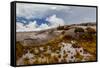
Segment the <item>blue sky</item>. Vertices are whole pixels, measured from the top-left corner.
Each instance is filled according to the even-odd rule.
[[[17,27],[17,31],[31,31],[45,29],[53,27],[57,27],[58,25],[73,24],[89,22],[96,22],[96,8],[94,7],[88,7],[68,6],[55,5],[51,5],[35,4],[19,3],[17,3],[16,6],[17,6],[16,11],[16,15],[17,15],[16,19]]]

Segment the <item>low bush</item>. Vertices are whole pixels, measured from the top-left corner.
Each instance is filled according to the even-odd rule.
[[[84,29],[82,28],[75,28],[74,32],[76,33],[79,32],[84,32]]]
[[[96,39],[96,35],[95,34],[85,33],[81,35],[80,34],[80,39],[86,40],[89,41],[95,41]]]
[[[91,34],[95,34],[96,33],[95,29],[91,28],[92,27],[88,27],[87,26],[86,31]]]
[[[22,57],[23,53],[23,49],[24,49],[22,44],[20,42],[16,42],[16,59],[20,59],[18,58]]]
[[[64,26],[59,26],[58,25],[57,30],[63,30],[64,28]]]

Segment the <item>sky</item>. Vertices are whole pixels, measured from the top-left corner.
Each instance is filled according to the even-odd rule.
[[[60,25],[60,26],[65,25],[72,24],[76,24],[90,22],[96,22],[96,8],[94,7],[85,7],[75,6],[71,6],[55,5],[51,5],[39,4],[35,4],[21,3],[17,3],[16,6],[16,26],[17,32],[26,31],[35,31],[47,29],[56,27]]]

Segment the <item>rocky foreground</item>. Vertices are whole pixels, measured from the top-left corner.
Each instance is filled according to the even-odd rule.
[[[67,43],[63,42],[58,45],[58,48],[60,49],[52,50],[54,49],[49,46],[48,45],[46,51],[44,47],[40,47],[38,50],[38,48],[34,48],[34,52],[37,53],[39,52],[39,56],[38,54],[35,54],[31,53],[28,49],[28,52],[22,56],[18,61],[17,59],[17,65],[33,64],[43,64],[48,63],[46,64],[53,63],[57,63],[72,62],[80,62],[87,61],[92,60],[90,59],[94,56],[93,55],[86,51],[85,51],[83,47],[77,46],[74,45],[75,42],[73,41],[70,42],[72,43]]]
[[[88,28],[87,26],[81,26],[81,29],[79,26],[73,27],[71,26],[70,28],[69,26],[65,28],[59,27],[61,28],[56,29],[43,31],[39,32],[23,32],[17,33],[16,50],[16,61],[17,65],[38,64],[44,64],[61,63],[77,62],[92,61],[96,61],[96,29],[94,25]]]

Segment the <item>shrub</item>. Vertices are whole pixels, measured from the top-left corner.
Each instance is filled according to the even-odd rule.
[[[30,64],[29,61],[29,59],[28,58],[24,58],[24,64],[26,65]]]
[[[20,59],[18,58],[22,57],[23,53],[23,49],[24,49],[22,44],[20,42],[16,42],[16,59]]]
[[[92,27],[87,27],[86,29],[88,33],[93,34],[95,34],[96,33],[95,29],[91,28]]]
[[[64,30],[69,30],[70,28],[69,27],[71,26],[66,26],[65,25]]]
[[[84,29],[82,28],[75,28],[74,32],[76,33],[79,32],[84,32]]]
[[[62,30],[61,34],[65,34],[67,32],[63,31]]]
[[[59,26],[58,25],[57,30],[63,30],[64,28],[64,26]]]
[[[74,38],[70,35],[66,35],[65,34],[64,39],[70,40]]]
[[[90,40],[95,40],[96,36],[93,34],[85,33],[81,35],[80,38],[85,40],[92,41]]]

